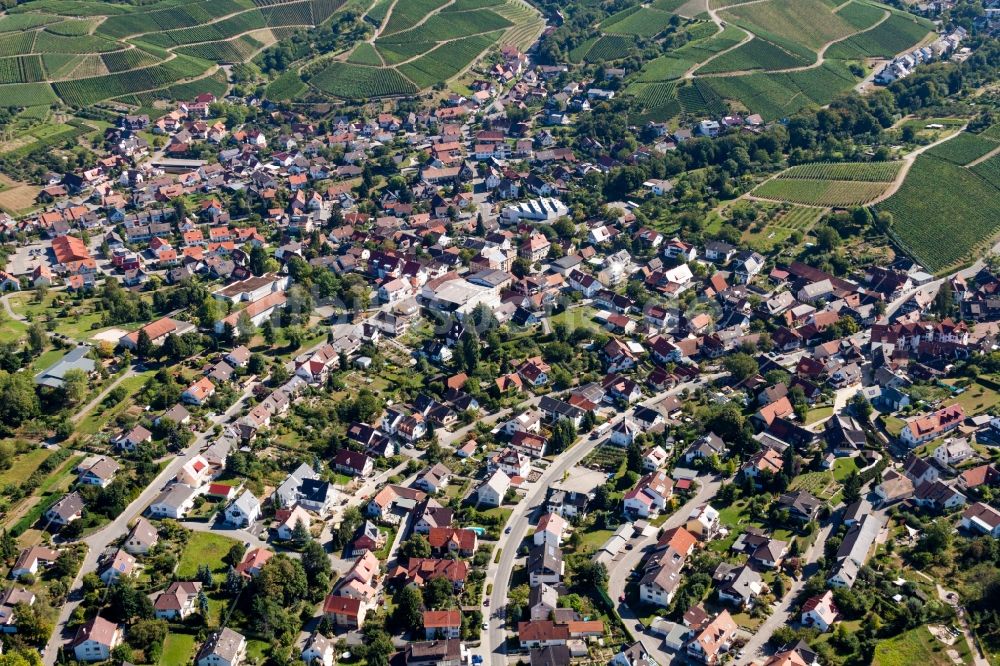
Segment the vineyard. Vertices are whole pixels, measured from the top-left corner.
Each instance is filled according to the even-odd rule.
[[[352,99],[363,99],[372,97],[408,94],[416,92],[416,86],[394,69],[370,67],[335,62],[314,77],[309,82],[313,87],[332,95]]]
[[[963,132],[929,150],[926,154],[963,166],[991,152],[1000,148],[1000,142],[984,136]]]
[[[903,248],[931,270],[939,273],[967,259],[973,251],[992,241],[1000,225],[1000,182],[983,177],[995,172],[999,165],[995,163],[983,169],[967,169],[948,161],[925,154],[917,158],[900,189],[891,197],[876,207],[893,213],[893,234]],[[988,165],[989,161],[976,166]]]
[[[894,180],[901,168],[902,162],[848,162],[844,163],[813,163],[794,166],[783,172],[779,175],[779,179],[845,180],[864,182],[890,182]]]
[[[830,180],[821,180],[802,178],[777,178],[766,182],[752,191],[753,196],[768,200],[789,202],[804,205],[824,207],[848,207],[862,205],[876,198],[886,190],[886,184],[877,182]]]
[[[647,37],[652,37],[665,30],[671,24],[672,14],[649,7],[642,7],[617,21],[606,25],[602,24],[602,30],[609,34],[637,35]]]
[[[308,27],[324,21],[341,8],[345,0],[155,0],[134,5],[108,3],[95,0],[42,0],[13,7],[0,21],[0,30],[5,36],[0,45],[0,92],[8,92],[7,103],[18,104],[25,99],[39,105],[55,102],[54,94],[71,106],[85,106],[116,97],[128,97],[130,102],[141,92],[143,99],[193,90],[186,82],[198,82],[224,94],[227,86],[216,77],[206,78],[216,63],[245,63],[268,45],[288,34],[289,27]],[[39,83],[38,87],[5,88],[9,85]]]
[[[758,229],[753,227],[744,232],[742,238],[749,246],[758,251],[768,253],[772,252],[775,248],[793,237],[797,232],[803,236],[808,233],[823,215],[824,211],[820,208],[801,206],[792,206],[776,209],[771,213],[772,217]]]

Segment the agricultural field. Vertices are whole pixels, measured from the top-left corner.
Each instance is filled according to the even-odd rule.
[[[711,3],[727,21],[723,32],[691,38],[690,42],[644,64],[627,82],[626,93],[636,96],[643,105],[639,118],[662,120],[684,113],[697,115],[715,107],[715,100],[733,101],[738,107],[761,115],[766,120],[778,120],[809,106],[823,106],[858,83],[865,59],[881,54],[893,55],[917,44],[929,34],[932,24],[907,13],[859,0],[841,3],[818,0],[761,0],[751,3],[720,1]],[[611,16],[600,26],[605,35],[574,50],[572,57],[595,63],[611,57],[624,58],[636,50],[630,40],[643,33],[621,29],[614,36],[615,26],[628,26],[650,10],[632,8]],[[667,87],[650,88],[647,83],[675,81],[682,78],[693,79],[695,86],[686,91],[684,86],[676,87],[676,100],[669,98]],[[817,65],[820,52],[825,52],[825,62]],[[696,90],[705,103],[697,102]]]
[[[822,209],[802,206],[790,206],[779,209],[774,213],[772,218],[766,221],[758,228],[754,225],[744,233],[742,238],[748,245],[761,252],[770,252],[790,238],[797,232],[805,236],[819,220],[824,213]]]
[[[538,13],[520,0],[464,0],[444,7],[440,0],[408,0],[404,5],[389,3],[382,18],[386,22],[374,42],[358,44],[345,60],[332,62],[306,81],[313,89],[333,96],[350,99],[360,99],[411,94],[455,78],[474,63],[481,55],[497,44],[511,42],[521,44],[532,39],[540,24]],[[283,89],[290,89],[291,79],[283,78],[279,93],[286,94]]]
[[[804,205],[826,207],[845,207],[862,205],[876,198],[885,191],[887,184],[878,182],[809,179],[805,178],[776,178],[762,184],[752,191],[753,196],[769,200],[782,201]]]
[[[652,7],[636,7],[613,15],[601,25],[602,31],[609,34],[636,35],[646,37],[652,37],[665,30],[671,25],[672,14]]]
[[[183,84],[201,79],[213,83],[217,80],[209,76],[217,63],[244,63],[281,37],[270,30],[311,27],[329,19],[344,4],[343,0],[194,0],[161,0],[133,5],[107,3],[96,0],[61,1],[45,0],[16,6],[0,19],[0,31],[6,34],[0,42],[0,93],[6,93],[4,101],[13,105],[40,105],[62,101],[71,106],[82,107],[116,97],[132,98],[137,94],[158,93],[160,98],[175,90],[187,92]],[[6,86],[18,84],[39,84],[32,88]]]
[[[926,154],[963,166],[969,164],[995,150],[1000,149],[1000,141],[984,136],[964,132],[928,150]]]
[[[928,154],[918,156],[899,191],[876,207],[893,214],[893,234],[899,245],[932,271],[941,272],[966,260],[974,250],[990,242],[1000,226],[1000,182],[985,179],[977,172]],[[963,196],[954,196],[959,191]]]
[[[802,179],[841,180],[871,182],[892,182],[902,166],[902,162],[847,162],[845,163],[813,163],[794,166],[781,173],[779,179]]]

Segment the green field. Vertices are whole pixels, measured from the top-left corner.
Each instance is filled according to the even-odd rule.
[[[924,625],[890,639],[881,641],[876,646],[872,666],[910,666],[917,664],[924,666],[953,666],[953,662],[947,654],[945,645],[935,639]],[[972,663],[966,641],[961,638],[951,646],[958,654],[964,664]]]
[[[207,532],[191,532],[188,541],[180,558],[176,573],[178,580],[193,580],[196,576],[199,565],[208,565],[217,578],[223,578],[228,570],[228,566],[223,560],[232,545],[238,542],[227,537]]]
[[[890,182],[896,177],[902,164],[901,162],[848,162],[846,163],[813,163],[794,166],[781,173],[779,178],[786,179],[848,180],[853,181],[876,182]]]
[[[189,634],[169,633],[166,637],[163,644],[161,657],[159,661],[159,666],[184,666],[190,662],[195,650],[195,635]]]
[[[802,178],[788,179],[776,178],[765,183],[753,190],[752,195],[765,199],[788,202],[806,205],[829,207],[841,207],[862,205],[874,199],[886,189],[885,184],[859,181],[819,180]]]
[[[878,205],[877,209],[891,212],[894,218],[893,232],[900,245],[933,272],[939,272],[968,258],[972,252],[990,241],[1000,225],[1000,182],[985,180],[974,171],[926,154],[918,157],[900,189],[891,197]]]
[[[991,152],[1000,149],[1000,142],[991,138],[966,132],[962,132],[956,136],[928,150],[926,154],[960,165],[966,165]]]
[[[379,96],[386,96],[408,94],[416,92],[417,88],[412,82],[405,78],[396,69],[371,67],[335,62],[311,79],[309,83],[319,90],[339,97],[361,99]]]
[[[892,10],[892,15],[887,20],[867,31],[848,38],[832,46],[827,52],[827,58],[854,59],[873,57],[892,57],[918,43],[934,28],[928,21],[897,10]]]
[[[834,13],[829,6],[818,0],[768,0],[733,8],[722,12],[723,16],[756,34],[769,33],[780,40],[804,45],[815,50],[828,41],[842,38],[857,30],[839,15]]]

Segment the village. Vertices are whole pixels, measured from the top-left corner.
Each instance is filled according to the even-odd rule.
[[[606,146],[589,136],[574,146],[565,130],[592,101],[614,99],[614,70],[603,81],[573,80],[564,67],[537,65],[515,48],[504,48],[488,80],[477,81],[471,97],[448,93],[434,111],[316,118],[265,102],[203,94],[156,117],[122,114],[98,162],[51,175],[33,214],[1,220],[9,249],[0,282],[6,338],[14,376],[30,378],[36,409],[10,401],[1,420],[8,432],[57,412],[38,445],[61,471],[4,505],[16,518],[2,534],[10,568],[0,607],[5,643],[38,646],[45,664],[103,661],[228,666],[255,663],[457,665],[698,664],[814,665],[862,652],[883,625],[905,638],[939,646],[957,663],[986,663],[963,598],[977,583],[962,570],[996,551],[1000,444],[999,272],[991,261],[938,277],[904,257],[843,276],[719,233],[694,243],[642,223],[649,209],[687,196],[666,173],[622,185],[621,196],[596,204],[574,195],[612,172],[701,137],[760,134],[766,125],[758,115],[699,118],[679,129],[650,121],[642,146]]]

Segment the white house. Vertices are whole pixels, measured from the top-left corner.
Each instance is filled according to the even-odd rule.
[[[478,503],[488,506],[501,506],[505,496],[510,487],[510,478],[502,471],[498,469],[485,481],[481,484],[477,490]]]
[[[259,519],[261,511],[259,502],[252,492],[246,490],[226,508],[225,513],[226,522],[237,527],[246,527],[251,525]]]
[[[79,628],[72,644],[74,655],[77,661],[94,662],[110,660],[112,650],[122,642],[122,630],[118,625],[99,616],[97,616]]]
[[[245,660],[247,643],[245,637],[241,634],[228,628],[225,628],[213,634],[203,646],[199,652],[196,662],[197,666],[237,666]]]
[[[181,519],[193,508],[194,500],[198,493],[197,489],[182,483],[174,483],[160,493],[150,505],[148,510],[150,515],[157,518],[166,518]]]

